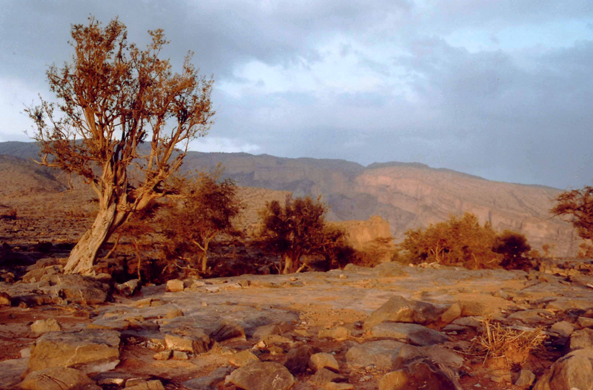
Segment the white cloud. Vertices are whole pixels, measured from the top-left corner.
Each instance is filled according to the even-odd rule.
[[[260,146],[250,143],[245,143],[235,139],[231,139],[222,137],[218,137],[207,135],[208,136],[192,141],[190,144],[190,150],[208,153],[212,152],[215,153],[235,153],[240,152],[251,153],[255,153],[260,150]]]

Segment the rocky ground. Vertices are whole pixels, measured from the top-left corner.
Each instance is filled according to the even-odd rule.
[[[172,280],[167,285],[138,287],[134,280],[118,286],[105,274],[92,279],[61,274],[62,260],[52,257],[39,260],[17,281],[0,283],[0,341],[1,345],[0,380],[1,388],[46,389],[371,389],[522,389],[591,389],[593,385],[593,283],[587,263],[549,266],[547,272],[499,271],[472,271],[452,268],[408,267],[389,262],[372,269],[350,266],[343,270],[286,275],[246,275],[231,278]]]
[[[87,190],[67,193],[0,197],[0,212],[16,208],[18,219],[0,219],[0,327],[0,388],[45,389],[265,389],[521,389],[552,390],[593,389],[593,264],[588,261],[551,261],[530,272],[495,270],[473,271],[427,265],[414,268],[388,262],[372,269],[350,265],[343,270],[286,275],[246,275],[224,278],[172,280],[168,284],[140,286],[134,279],[122,284],[104,273],[92,278],[61,274],[64,261],[76,238],[88,226],[95,207]]]

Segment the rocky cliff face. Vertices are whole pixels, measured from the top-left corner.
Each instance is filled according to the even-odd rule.
[[[196,169],[212,169],[220,162],[225,168],[225,175],[237,181],[240,186],[245,186],[292,192],[294,196],[321,196],[331,207],[328,219],[335,221],[356,220],[366,220],[376,214],[389,222],[392,235],[396,241],[402,241],[405,230],[421,227],[467,212],[475,213],[482,222],[489,221],[496,230],[512,229],[526,235],[533,248],[540,249],[545,242],[555,246],[554,255],[561,256],[575,255],[580,241],[569,224],[551,216],[548,211],[552,206],[552,199],[562,191],[552,188],[490,181],[477,177],[445,169],[434,169],[422,164],[395,163],[373,164],[367,167],[343,160],[323,160],[306,158],[292,159],[264,155],[256,156],[243,153],[209,153],[189,152],[182,169],[190,172]],[[36,148],[34,144],[11,142],[0,144],[0,154],[9,154],[30,157],[35,155]]]
[[[482,223],[489,221],[496,230],[510,229],[525,234],[533,248],[540,250],[543,244],[555,245],[554,256],[567,256],[576,254],[580,242],[570,224],[553,217],[549,214],[553,199],[562,191],[549,187],[496,182],[470,175],[445,169],[434,169],[422,164],[393,163],[373,164],[367,167],[341,160],[290,159],[267,156],[256,156],[245,154],[214,154],[190,153],[185,164],[185,170],[211,167],[220,161],[226,168],[226,175],[236,180],[241,185],[294,192],[294,196],[310,195],[314,197],[321,195],[331,208],[329,219],[334,221],[365,220],[376,214],[389,222],[392,236],[400,242],[405,231],[445,220],[451,216],[470,212],[476,214]]]

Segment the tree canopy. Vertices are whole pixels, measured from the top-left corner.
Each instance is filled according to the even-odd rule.
[[[576,229],[579,236],[586,240],[593,240],[593,187],[589,186],[583,188],[564,192],[555,198],[555,205],[551,210],[551,214],[558,216],[566,216],[570,217],[570,221]]]
[[[98,198],[99,210],[94,224],[82,237],[72,251],[65,272],[92,273],[92,265],[101,246],[134,212],[148,206],[152,200],[169,194],[174,190],[167,185],[168,179],[180,168],[190,141],[207,133],[214,113],[210,98],[213,80],[200,76],[191,61],[191,53],[187,54],[180,73],[173,73],[170,61],[159,57],[166,43],[163,30],[149,31],[152,41],[144,50],[127,41],[127,29],[117,18],[104,27],[94,18],[90,16],[88,25],[73,25],[71,33],[74,55],[63,67],[51,66],[47,72],[50,89],[55,95],[56,104],[42,99],[40,105],[28,108],[27,112],[34,122],[36,130],[34,136],[40,146],[41,154],[40,163],[80,175],[92,187]],[[132,177],[128,171],[133,164],[138,173]]]
[[[239,233],[234,226],[234,220],[242,210],[242,206],[237,196],[237,186],[231,179],[220,180],[221,170],[210,173],[201,173],[195,178],[183,185],[182,196],[178,204],[171,207],[164,218],[164,235],[173,242],[176,252],[187,253],[194,253],[196,250],[201,253],[201,264],[200,269],[203,274],[207,271],[208,252],[210,243],[217,237],[223,234],[238,235]]]
[[[412,263],[427,262],[436,262],[444,265],[461,264],[469,268],[489,268],[499,264],[501,256],[492,250],[496,237],[496,233],[488,223],[481,225],[474,214],[466,213],[460,218],[452,216],[448,221],[432,224],[425,229],[408,230],[405,234],[405,239],[398,247],[403,251],[402,260]]]
[[[327,257],[330,262],[336,262],[335,257],[339,255],[334,249],[336,245],[340,245],[344,234],[341,230],[326,226],[325,217],[328,210],[326,205],[319,198],[314,201],[309,197],[292,199],[288,197],[283,207],[277,200],[267,203],[265,208],[260,212],[261,224],[257,237],[260,246],[281,256],[284,263],[281,271],[286,274],[299,270],[301,257],[305,255],[320,254]]]

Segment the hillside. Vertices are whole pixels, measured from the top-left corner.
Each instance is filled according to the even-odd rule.
[[[491,181],[474,176],[446,169],[434,169],[422,164],[412,163],[389,163],[373,164],[367,167],[349,161],[304,158],[292,159],[263,155],[256,156],[244,153],[211,153],[189,152],[182,169],[187,173],[197,169],[212,169],[220,162],[225,168],[225,175],[237,181],[240,186],[252,187],[291,192],[296,196],[309,195],[316,197],[320,195],[331,206],[330,219],[335,221],[348,220],[366,220],[374,215],[379,215],[390,222],[392,235],[400,242],[406,229],[422,227],[468,211],[476,214],[482,222],[489,221],[496,230],[511,229],[525,234],[534,248],[540,249],[545,242],[556,246],[554,254],[560,256],[575,255],[579,242],[570,224],[551,217],[548,211],[551,207],[553,198],[559,194],[560,190],[542,186],[515,184]],[[36,155],[36,144],[10,142],[0,144],[0,154],[16,155],[20,157],[32,157]],[[269,199],[286,196],[279,193]],[[256,194],[252,199],[260,198]]]

